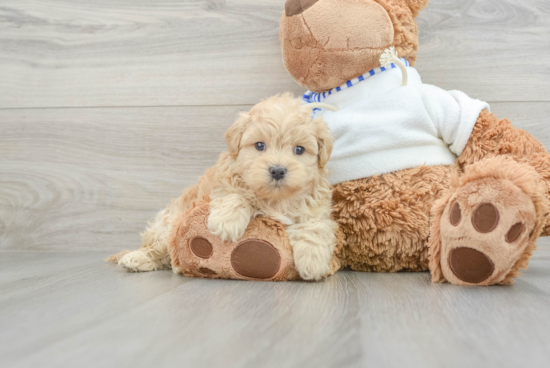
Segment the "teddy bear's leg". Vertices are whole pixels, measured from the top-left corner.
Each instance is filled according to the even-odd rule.
[[[284,227],[279,223],[270,219],[258,218],[252,219],[244,234],[237,242],[223,241],[217,236],[210,233],[207,227],[207,220],[209,212],[208,202],[199,205],[186,214],[176,219],[168,244],[173,268],[178,270],[186,276],[213,278],[278,281],[300,279],[299,275],[295,268],[292,250]],[[330,265],[329,275],[333,273],[339,268],[338,260],[333,260]]]
[[[541,142],[524,130],[515,128],[508,119],[500,119],[488,111],[485,110],[481,112],[475,125],[470,138],[463,152],[456,162],[460,169],[464,170],[467,166],[486,158],[501,156],[513,157],[515,161],[528,164],[537,171],[541,178],[546,184],[546,197],[550,199],[550,155]],[[550,236],[550,216],[548,216],[542,232],[540,236]]]
[[[342,267],[348,267],[356,271],[378,272],[421,271],[428,271],[428,250],[427,246],[430,224],[430,211],[436,199],[440,198],[447,190],[450,173],[450,166],[424,166],[397,172],[342,183],[335,186],[333,192],[333,216],[339,227],[335,252]]]
[[[548,210],[548,201],[546,197],[546,186],[537,171],[528,164],[519,163],[510,157],[500,156],[493,158],[488,158],[466,167],[464,174],[459,178],[457,174],[452,176],[449,193],[436,202],[432,210],[432,223],[429,244],[430,267],[433,282],[449,281],[454,284],[475,285],[508,284],[520,275],[519,268],[527,268],[529,258],[536,246],[535,241],[539,236],[546,221],[545,216]]]

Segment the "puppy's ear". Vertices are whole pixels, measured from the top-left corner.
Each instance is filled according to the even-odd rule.
[[[229,150],[229,152],[232,158],[237,158],[240,148],[240,142],[246,128],[250,121],[250,116],[248,113],[242,112],[239,117],[227,131],[225,132],[224,137]]]
[[[414,17],[416,18],[417,17],[419,12],[427,6],[430,0],[404,0],[404,1],[408,6],[412,12]]]
[[[316,126],[317,132],[317,137],[319,152],[318,157],[319,167],[322,168],[326,165],[330,158],[333,148],[334,139],[330,134],[327,124],[321,119],[315,119],[314,122]]]

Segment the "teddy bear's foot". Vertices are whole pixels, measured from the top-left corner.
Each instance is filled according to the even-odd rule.
[[[525,268],[535,246],[535,241],[541,230],[544,192],[536,193],[544,189],[538,185],[538,175],[525,164],[520,164],[510,160],[492,159],[475,165],[459,179],[455,179],[454,188],[439,206],[444,206],[443,213],[434,215],[434,221],[439,221],[439,228],[432,228],[432,236],[437,238],[439,233],[439,244],[430,239],[430,265],[434,281],[448,281],[454,284],[473,285],[509,284],[519,274],[519,268]],[[439,259],[439,265],[434,264]]]
[[[206,223],[209,211],[208,202],[196,207],[186,215],[180,218],[174,226],[174,231],[169,245],[173,266],[186,276],[213,278],[278,281],[299,279],[298,273],[295,269],[292,250],[285,231],[281,224],[272,220],[260,218],[252,219],[244,235],[236,242],[222,242],[218,236],[209,233]]]

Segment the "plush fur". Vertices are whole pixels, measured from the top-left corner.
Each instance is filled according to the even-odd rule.
[[[514,128],[508,120],[501,120],[486,110],[478,118],[466,147],[453,166],[419,167],[338,184],[334,188],[333,203],[333,217],[338,223],[336,254],[342,267],[360,271],[390,272],[431,270],[433,281],[466,284],[451,271],[449,258],[452,250],[464,247],[483,253],[494,267],[494,272],[479,285],[510,283],[519,273],[519,268],[526,268],[538,236],[550,234],[550,217],[546,208],[550,192],[550,155],[539,141],[525,131]],[[429,0],[321,0],[317,1],[287,0],[287,9],[298,9],[293,4],[298,1],[308,6],[282,15],[280,37],[285,67],[298,83],[315,92],[328,91],[379,66],[379,59],[385,48],[395,46],[399,57],[405,57],[414,67],[418,45],[418,31],[414,19],[427,4]],[[481,234],[470,225],[473,212],[483,203],[493,204],[500,214],[499,226],[489,234]],[[463,216],[469,220],[456,227],[449,224],[450,208],[457,200],[464,201]],[[506,243],[506,237],[512,226],[519,221],[525,229],[514,243]],[[500,198],[512,196],[510,200]]]
[[[414,19],[420,10],[427,5],[428,0],[320,0],[299,14],[288,16],[284,13],[281,20],[280,37],[284,63],[286,68],[299,84],[315,92],[327,91],[374,68],[379,66],[379,59],[385,48],[395,46],[399,56],[405,57],[414,67],[418,48],[418,30]],[[299,1],[300,0],[288,0],[286,4]]]
[[[449,281],[441,274],[441,244],[440,221],[456,191],[463,190],[467,192],[485,190],[487,194],[477,201],[496,201],[495,193],[510,192],[502,195],[522,199],[512,203],[507,203],[501,208],[509,208],[509,212],[503,211],[507,216],[516,218],[514,213],[522,212],[526,223],[531,229],[532,235],[517,248],[520,252],[514,256],[494,252],[495,263],[500,264],[506,263],[497,261],[499,255],[515,261],[504,268],[507,272],[488,280],[485,284],[508,283],[521,274],[518,270],[527,268],[529,259],[536,246],[535,242],[543,230],[548,232],[548,197],[550,156],[539,142],[525,131],[514,128],[508,120],[499,120],[494,114],[484,111],[480,115],[468,144],[454,167],[440,166],[421,167],[338,184],[334,189],[334,216],[347,238],[340,238],[336,253],[342,265],[358,271],[386,272],[431,270],[433,282]],[[481,175],[495,179],[479,183],[474,189],[469,188],[459,189]],[[500,242],[493,243],[504,248],[503,233]],[[532,206],[536,210],[530,211],[520,208]],[[471,165],[484,159],[484,165]],[[469,174],[458,180],[465,170]],[[463,283],[454,277],[452,282]],[[428,249],[430,249],[430,263],[428,263]],[[455,181],[451,183],[451,172]]]
[[[334,216],[346,237],[345,242],[339,237],[339,246],[336,251],[342,265],[358,271],[385,272],[408,271],[425,271],[430,269],[438,275],[435,265],[441,260],[435,256],[432,267],[428,267],[428,239],[431,233],[432,244],[440,242],[439,221],[430,222],[430,218],[440,217],[452,194],[458,186],[452,187],[450,183],[452,167],[442,166],[424,166],[388,174],[338,184],[334,187],[333,204]],[[463,153],[457,160],[455,175],[460,175],[468,166],[485,158],[508,156],[514,158],[514,162],[528,163],[528,165],[506,166],[508,170],[515,171],[522,167],[530,175],[532,181],[541,183],[535,187],[540,191],[532,190],[528,191],[529,195],[535,203],[541,202],[541,190],[547,199],[550,185],[550,157],[540,142],[523,130],[517,129],[506,119],[501,120],[488,111],[483,111],[478,119],[470,139]],[[539,211],[538,216],[544,218],[544,232],[548,231],[548,216]],[[527,247],[522,258],[529,258],[533,248]],[[524,259],[517,267],[526,268],[527,263]],[[440,205],[433,208],[435,202],[445,195],[445,199],[439,201]],[[433,281],[443,281],[439,276],[435,276]]]
[[[334,216],[346,238],[339,238],[339,246],[336,253],[341,260],[342,265],[357,271],[384,272],[411,271],[424,271],[428,269],[428,250],[426,246],[429,235],[430,211],[433,203],[447,190],[450,168],[443,166],[421,167],[338,184],[334,187],[333,204]]]
[[[275,220],[287,225],[286,230],[292,247],[295,267],[304,280],[319,280],[327,274],[335,243],[336,224],[331,220],[331,190],[326,178],[328,173],[325,165],[329,159],[333,143],[326,124],[321,119],[311,120],[311,108],[301,106],[300,101],[287,94],[270,98],[254,106],[249,113],[243,113],[224,135],[230,152],[222,154],[216,166],[207,171],[197,184],[187,189],[164,210],[160,211],[156,218],[143,235],[143,246],[137,251],[120,253],[109,259],[130,271],[148,271],[171,267],[171,259],[169,249],[170,237],[180,216],[193,207],[194,202],[206,196],[210,198],[210,210],[207,221],[208,231],[224,242],[235,242],[243,236],[252,217],[261,216]],[[283,166],[287,171],[285,178],[276,182],[271,176],[270,169],[275,166]],[[299,156],[293,151],[296,146],[303,146],[306,152]],[[254,145],[258,142],[265,143],[266,150],[260,152]]]
[[[516,129],[508,119],[499,119],[493,114],[487,111],[482,111],[474,128],[470,139],[462,155],[455,161],[462,171],[467,166],[488,157],[495,157],[499,155],[504,155],[513,157],[516,161],[527,164],[535,169],[538,174],[546,184],[546,196],[550,198],[550,163],[549,154],[541,142],[524,130],[520,129]],[[541,235],[546,236],[550,235],[550,217],[548,217]]]
[[[539,237],[546,220],[545,216],[549,209],[549,202],[546,196],[546,184],[531,166],[519,163],[508,156],[498,156],[493,158],[487,158],[468,166],[465,173],[459,177],[458,172],[454,172],[450,185],[450,191],[432,208],[432,221],[430,243],[430,267],[432,274],[432,281],[437,282],[451,281],[456,284],[467,284],[454,275],[447,260],[452,249],[463,247],[479,250],[490,258],[495,267],[494,274],[478,285],[503,284],[511,283],[515,277],[520,275],[520,268],[527,268],[529,258],[536,247],[535,241]],[[498,227],[486,234],[480,234],[472,224],[471,218],[474,209],[482,203],[492,203],[499,211]],[[449,220],[451,204],[460,203],[461,213],[461,222],[454,227]],[[514,224],[523,223],[523,229],[518,239],[507,244],[506,234]]]

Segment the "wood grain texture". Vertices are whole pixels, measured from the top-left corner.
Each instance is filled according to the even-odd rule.
[[[420,33],[420,46],[418,56],[417,67],[425,83],[432,84],[447,90],[457,89],[463,91],[472,97],[491,102],[500,101],[550,101],[550,64],[547,60],[550,55],[550,3],[545,0],[529,0],[525,1],[505,0],[432,0],[425,11],[421,12],[417,21]]]
[[[220,153],[226,150],[222,134],[238,115],[239,110],[248,110],[249,106],[231,107],[67,109],[0,110],[0,212],[0,249],[97,249],[134,248],[140,244],[139,233],[144,230],[147,220],[152,220],[157,211],[163,208],[186,187],[194,184],[205,169],[215,164]]]
[[[402,367],[548,367],[550,337],[547,332],[550,327],[550,242],[546,242],[535,254],[529,269],[513,286],[468,288],[446,284],[431,284],[427,273],[378,274],[342,271],[320,283],[297,282],[269,283],[186,278],[168,271],[134,274],[127,273],[113,265],[100,262],[106,252],[0,252],[0,366],[13,368],[38,367],[168,367],[180,365],[187,367]]]
[[[0,94],[0,107],[121,106],[209,105],[255,103],[260,99],[287,90],[301,90],[286,73],[282,63],[278,37],[278,23],[285,3],[281,0],[256,1],[246,0],[229,1],[217,0],[200,1],[188,0],[103,0],[90,2],[85,0],[1,1],[0,12],[0,79],[7,94]]]
[[[68,250],[73,249],[132,249],[140,244],[139,234],[151,219],[186,187],[192,185],[207,168],[215,164],[218,154],[226,150],[223,133],[241,111],[248,110],[250,105],[241,106],[145,108],[16,109],[0,110],[0,220],[0,249]],[[517,127],[527,129],[550,148],[550,128],[547,123],[550,112],[550,103],[495,103],[491,108],[501,117],[509,116]]]
[[[526,130],[539,139],[544,144],[547,149],[550,149],[550,103],[490,103],[491,111],[500,118],[506,118],[510,120],[515,127]]]
[[[304,92],[286,72],[282,64],[278,35],[279,23],[285,0],[182,0],[101,0],[92,2],[84,0],[0,0],[0,107],[156,106],[254,104],[262,98],[284,91]],[[418,20],[421,44],[417,66],[425,82],[447,89],[460,89],[474,97],[489,101],[550,101],[550,4],[545,0],[469,0],[463,1],[433,0]]]

